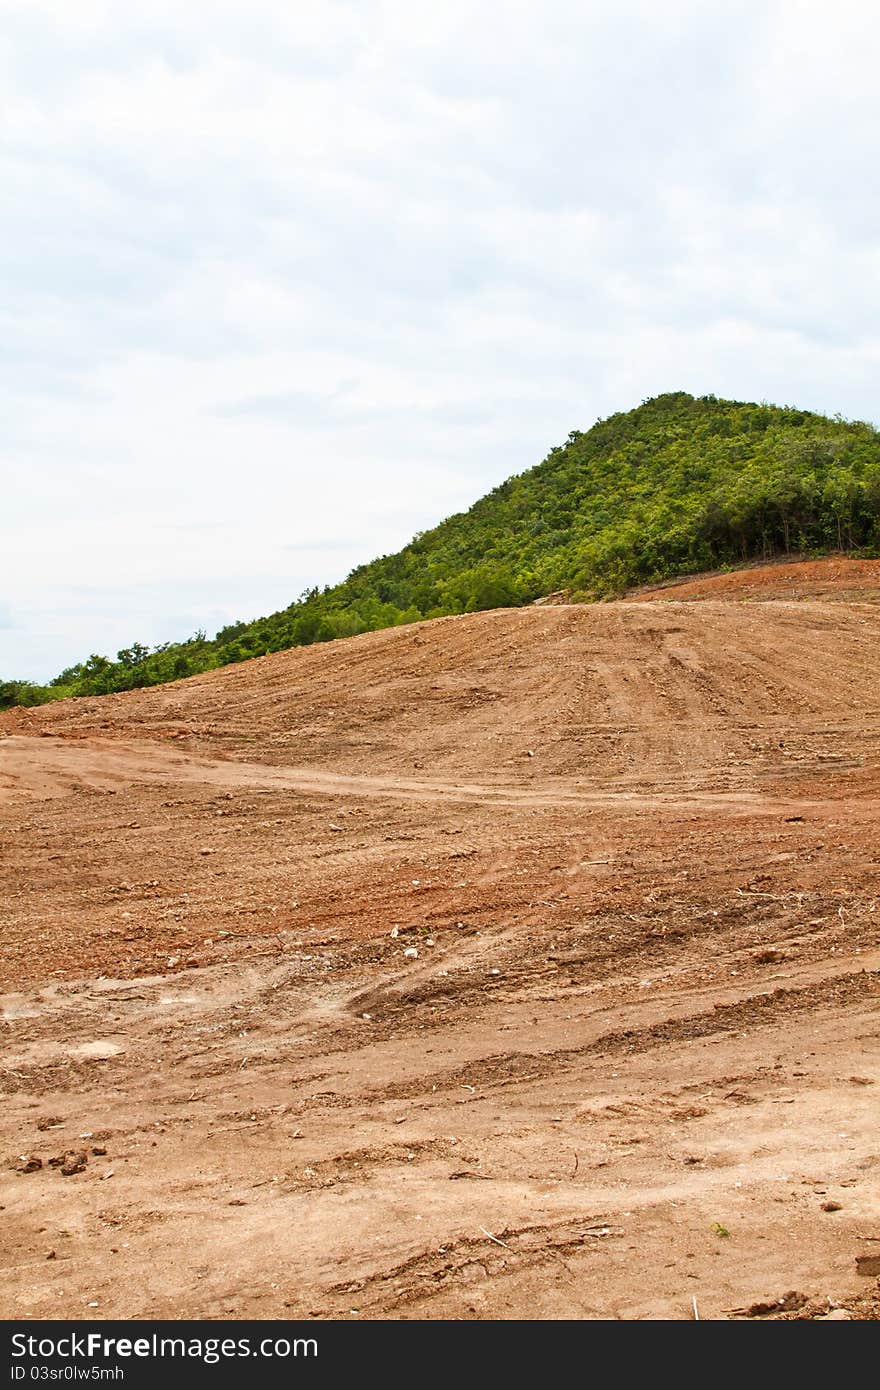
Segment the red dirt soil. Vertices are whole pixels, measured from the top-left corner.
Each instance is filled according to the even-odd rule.
[[[777,1318],[877,1317],[877,1284],[855,1262],[880,1250],[876,1131],[880,762],[879,563],[833,560],[702,578],[611,605],[541,607],[455,617],[275,655],[165,687],[0,714],[3,1068],[3,1315],[18,1317],[692,1318],[732,1318],[763,1302]],[[49,1159],[84,1150],[83,1170],[65,1176]]]
[[[876,600],[880,594],[880,560],[855,559],[841,555],[829,559],[761,564],[732,571],[671,581],[637,591],[625,601],[637,601],[646,597],[654,599],[676,599],[729,598],[743,601],[777,599],[847,601]]]

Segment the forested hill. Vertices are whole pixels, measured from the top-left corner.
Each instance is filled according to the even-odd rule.
[[[200,633],[186,642],[149,650],[135,643],[112,660],[97,655],[62,673],[47,688],[13,680],[0,685],[0,706],[106,692],[167,681],[268,652],[434,616],[524,603],[561,588],[583,601],[614,595],[633,585],[783,554],[845,550],[880,555],[880,434],[874,427],[799,410],[671,393],[600,421],[586,433],[575,431],[539,465],[508,480],[463,512],[418,535],[400,552],[359,567],[338,585],[313,591],[273,616],[227,627],[210,640]]]

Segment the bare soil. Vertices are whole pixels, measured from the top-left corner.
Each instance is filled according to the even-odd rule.
[[[9,1317],[693,1318],[772,1317],[877,1318],[880,1300],[869,1257],[880,1256],[878,977],[880,966],[880,565],[836,560],[803,567],[761,568],[761,602],[745,602],[747,581],[724,575],[614,604],[546,606],[449,618],[272,656],[161,688],[0,714],[0,917],[2,1314]]]
[[[815,561],[791,560],[780,563],[761,562],[734,570],[674,580],[635,591],[626,601],[636,601],[648,595],[656,599],[708,599],[729,598],[744,601],[758,601],[770,599],[799,599],[832,601],[875,600],[880,586],[880,560],[855,559],[843,554]]]

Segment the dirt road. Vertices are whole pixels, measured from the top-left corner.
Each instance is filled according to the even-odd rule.
[[[720,1318],[794,1294],[767,1316],[877,1317],[878,1281],[855,1262],[880,1253],[877,1038],[880,761],[880,581],[861,573],[855,600],[822,571],[823,600],[706,598],[480,613],[281,654],[163,688],[0,715],[2,1122],[3,1315],[76,1317],[693,1318]]]

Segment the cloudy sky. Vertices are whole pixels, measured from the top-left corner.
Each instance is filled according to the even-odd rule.
[[[0,675],[45,678],[91,652],[175,638],[283,607],[310,584],[332,582],[540,459],[572,429],[670,388],[796,404],[876,421],[880,338],[880,184],[877,179],[879,10],[858,0],[422,0],[149,0],[0,0],[0,167],[2,479],[0,490]]]

